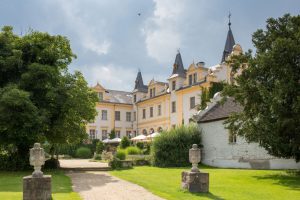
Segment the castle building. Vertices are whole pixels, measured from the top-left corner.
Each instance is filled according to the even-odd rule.
[[[211,87],[212,83],[222,81],[230,83],[231,79],[230,67],[224,62],[233,54],[238,54],[242,52],[241,46],[235,43],[231,28],[231,23],[229,22],[229,28],[221,61],[221,63],[210,67],[206,67],[204,62],[192,63],[185,70],[179,50],[176,56],[172,71],[166,82],[157,81],[153,79],[146,85],[144,84],[141,71],[138,71],[134,88],[132,92],[119,91],[106,89],[98,83],[92,88],[97,92],[99,99],[96,106],[98,113],[93,123],[87,124],[87,132],[91,139],[99,139],[103,140],[107,138],[109,133],[114,129],[117,137],[121,138],[124,136],[133,137],[141,134],[148,135],[152,133],[170,129],[176,126],[189,123],[193,115],[197,113],[197,106],[200,102],[203,89]]]

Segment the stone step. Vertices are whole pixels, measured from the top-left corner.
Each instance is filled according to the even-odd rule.
[[[59,168],[65,171],[109,171],[112,169],[109,167],[79,167],[81,168],[77,167],[72,168],[70,167],[61,167],[63,168]]]

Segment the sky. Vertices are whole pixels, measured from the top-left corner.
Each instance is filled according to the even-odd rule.
[[[144,84],[148,84],[152,78],[158,81],[166,82],[171,73],[177,51],[180,50],[185,68],[194,62],[204,61],[207,68],[220,63],[228,28],[228,13],[231,12],[231,27],[236,42],[242,46],[243,50],[254,49],[251,40],[251,35],[259,28],[264,29],[268,18],[277,18],[287,13],[294,15],[300,15],[300,0],[254,0],[250,1],[240,0],[101,0],[0,0],[0,26],[8,25],[13,26],[15,34],[23,35],[31,29],[56,35],[63,35],[69,38],[73,52],[78,56],[69,67],[70,72],[77,70],[81,71],[90,86],[95,85],[98,81],[104,88],[120,90],[132,91],[138,70],[142,72]]]

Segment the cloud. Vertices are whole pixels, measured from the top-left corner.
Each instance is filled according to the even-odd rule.
[[[176,51],[176,49],[179,49],[181,45],[181,38],[180,31],[178,25],[180,18],[179,18],[183,11],[185,7],[183,1],[177,0],[154,0],[155,8],[153,17],[149,18],[146,23],[144,28],[142,29],[142,33],[144,33],[147,52],[149,56],[155,59],[160,63],[165,63],[169,61],[172,56],[173,58]]]

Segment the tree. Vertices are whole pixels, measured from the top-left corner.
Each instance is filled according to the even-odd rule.
[[[233,75],[242,69],[242,73],[234,79],[237,84],[225,86],[224,95],[234,97],[236,101],[244,107],[243,112],[232,115],[226,122],[226,126],[233,132],[243,136],[250,142],[257,142],[263,147],[272,155],[285,158],[295,158],[298,162],[300,159],[300,15],[296,16],[291,16],[287,14],[280,18],[276,19],[271,18],[267,20],[266,30],[257,30],[253,35],[253,42],[256,49],[256,53],[254,57],[250,51],[245,54],[237,56],[233,56],[229,64],[231,64]]]
[[[116,134],[114,129],[112,129],[110,134],[109,135],[109,139],[113,139],[116,138]]]
[[[46,33],[32,31],[22,37],[13,34],[13,28],[7,26],[2,28],[0,35],[0,125],[0,144],[8,149],[15,149],[12,153],[16,153],[28,163],[28,152],[33,143],[47,141],[52,144],[61,143],[70,143],[79,141],[86,137],[85,126],[87,122],[93,120],[96,114],[95,105],[97,101],[97,95],[87,86],[87,82],[79,71],[72,74],[68,72],[68,66],[76,56],[72,53],[68,39],[61,36],[52,36]],[[13,146],[15,148],[7,148]]]
[[[130,146],[130,141],[127,136],[124,136],[121,141],[120,143],[120,147],[123,149],[125,149]]]

